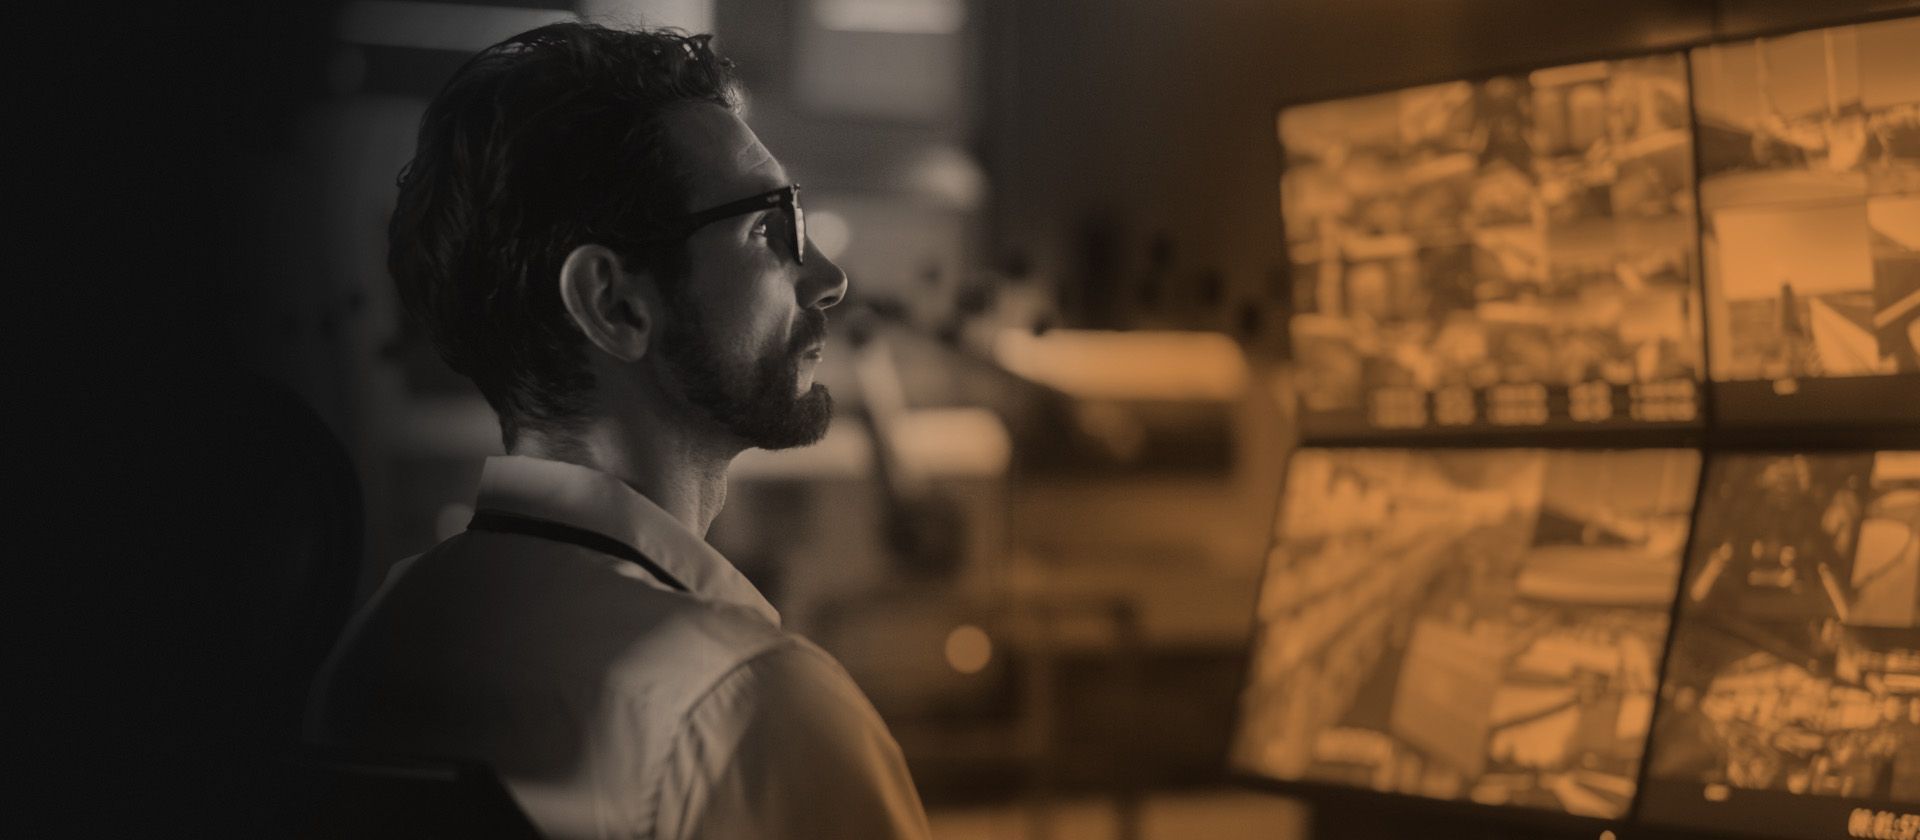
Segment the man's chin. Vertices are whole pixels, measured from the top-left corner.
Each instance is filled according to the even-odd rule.
[[[770,450],[790,449],[811,445],[824,438],[832,419],[833,405],[830,393],[824,385],[816,383],[804,394],[795,398],[779,421],[754,430],[747,437],[754,447]]]

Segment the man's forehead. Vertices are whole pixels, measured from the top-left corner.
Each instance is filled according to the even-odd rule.
[[[745,123],[732,113],[717,106],[699,104],[677,110],[666,117],[666,137],[673,144],[679,163],[690,177],[689,210],[712,206],[783,186],[788,182],[785,170]]]

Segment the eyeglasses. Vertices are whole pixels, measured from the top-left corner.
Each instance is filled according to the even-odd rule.
[[[797,183],[760,194],[689,214],[669,227],[669,234],[662,239],[684,239],[703,227],[716,221],[761,211],[773,207],[781,207],[791,221],[790,230],[796,263],[804,264],[806,234],[804,213],[798,199],[800,187]]]

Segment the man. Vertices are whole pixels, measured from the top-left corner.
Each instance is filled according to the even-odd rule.
[[[427,109],[391,224],[389,265],[404,302],[454,369],[472,378],[499,416],[508,455],[487,460],[470,529],[403,563],[349,629],[318,684],[308,732],[317,743],[369,755],[477,758],[491,764],[538,827],[549,837],[727,838],[926,837],[926,821],[894,740],[845,672],[819,648],[781,629],[778,613],[702,536],[724,502],[728,462],[747,447],[786,448],[818,441],[832,413],[826,388],[813,382],[828,310],[845,294],[846,275],[806,240],[797,186],[737,115],[729,64],[710,50],[707,37],[566,23],[535,29],[488,49],[466,64]]]

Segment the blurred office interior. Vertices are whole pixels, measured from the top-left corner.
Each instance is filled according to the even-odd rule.
[[[280,207],[306,203],[304,235],[289,235],[250,327],[261,365],[295,387],[345,445],[357,470],[366,522],[360,598],[398,561],[465,527],[482,459],[501,450],[492,411],[403,321],[384,269],[386,216],[424,104],[466,55],[507,35],[567,18],[712,32],[746,84],[745,117],[804,188],[811,237],[851,275],[820,373],[841,411],[825,442],[803,450],[742,455],[709,539],[766,593],[789,625],[843,661],[899,738],[941,840],[1310,836],[1305,806],[1232,783],[1226,763],[1286,457],[1295,440],[1286,333],[1293,298],[1280,224],[1275,113],[1279,105],[1520,68],[1669,49],[1881,10],[1889,4],[1850,1],[1802,7],[1762,0],[1425,0],[475,0],[465,3],[359,0],[340,6],[330,34],[326,96],[299,118],[300,154],[266,177]]]

